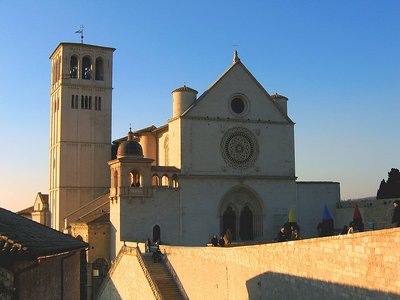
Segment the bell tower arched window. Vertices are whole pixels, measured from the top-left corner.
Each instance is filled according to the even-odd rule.
[[[104,66],[103,59],[101,57],[97,57],[99,58],[96,58],[95,69],[95,80],[104,80]]]
[[[92,69],[91,62],[91,58],[88,56],[84,56],[82,62],[82,79],[90,80],[91,78],[91,73]]]
[[[139,172],[135,170],[133,170],[130,172],[131,180],[130,186],[133,187],[140,187],[141,185],[141,177]]]
[[[70,60],[70,78],[75,79],[77,78],[78,74],[78,60],[77,56],[73,55]]]

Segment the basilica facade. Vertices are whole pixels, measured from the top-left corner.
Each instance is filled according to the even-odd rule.
[[[164,244],[181,245],[206,245],[213,235],[221,235],[228,229],[235,243],[272,241],[282,224],[287,221],[289,210],[294,210],[304,238],[317,235],[316,226],[320,220],[324,204],[333,210],[340,199],[340,186],[334,182],[299,182],[296,177],[295,158],[294,123],[288,114],[288,98],[278,94],[270,95],[245,66],[236,52],[226,71],[199,97],[196,90],[185,85],[172,91],[172,114],[163,126],[155,127],[149,119],[149,127],[128,132],[127,136],[115,141],[116,154],[112,155],[111,138],[112,78],[113,48],[73,43],[61,43],[50,57],[52,63],[50,170],[49,205],[53,227],[61,230],[69,228],[93,215],[90,220],[98,219],[109,223],[109,230],[105,231],[110,241],[110,258],[114,258],[124,242],[144,241],[149,238]],[[109,220],[100,216],[109,214]]]

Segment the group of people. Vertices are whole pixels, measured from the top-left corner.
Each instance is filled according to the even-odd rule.
[[[301,238],[300,235],[300,229],[299,225],[295,222],[286,222],[280,229],[277,236],[274,240],[274,241],[279,242],[281,242],[293,240],[298,240]]]
[[[227,229],[224,234],[220,235],[220,238],[219,238],[215,235],[211,238],[211,242],[212,246],[216,247],[218,246],[223,247],[231,243],[232,241],[232,239],[230,229]]]
[[[162,257],[163,255],[159,247],[159,242],[157,241],[154,243],[151,242],[150,238],[148,238],[145,243],[145,252],[148,253],[152,253],[153,262],[156,263],[158,263],[162,261]]]
[[[342,234],[350,234],[359,232],[363,232],[364,230],[364,225],[362,221],[363,220],[356,220],[358,219],[351,221],[349,224],[349,226],[345,225],[342,230],[341,233]]]

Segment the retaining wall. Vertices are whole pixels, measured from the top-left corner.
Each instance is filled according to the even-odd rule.
[[[279,243],[238,247],[182,247],[166,246],[162,247],[180,279],[190,299],[319,299],[323,298],[328,299],[400,299],[400,228],[372,231],[354,234]]]

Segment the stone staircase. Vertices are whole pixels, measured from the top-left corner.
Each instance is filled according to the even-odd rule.
[[[158,263],[154,263],[151,254],[142,254],[142,257],[149,274],[154,282],[157,286],[161,294],[161,295],[164,300],[185,300],[181,293],[178,287],[169,271],[163,262]]]

